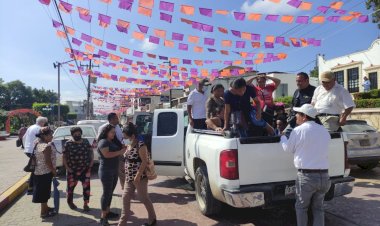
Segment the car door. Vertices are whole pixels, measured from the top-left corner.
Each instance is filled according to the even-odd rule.
[[[156,168],[157,174],[165,176],[184,176],[184,134],[184,111],[181,109],[160,109],[155,111],[154,115],[153,124],[152,145],[151,152]]]

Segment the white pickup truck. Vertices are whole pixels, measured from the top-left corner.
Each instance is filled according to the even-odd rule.
[[[284,152],[279,142],[280,137],[227,138],[218,133],[207,130],[194,130],[188,127],[188,121],[187,112],[181,109],[157,109],[154,113],[151,134],[144,135],[156,166],[157,174],[167,176],[185,176],[190,178],[194,181],[197,204],[204,215],[211,215],[219,212],[222,202],[238,208],[261,207],[267,207],[295,200],[295,181],[297,172],[293,164],[293,158],[292,154]],[[354,185],[354,178],[348,176],[349,170],[345,148],[345,143],[340,133],[332,134],[332,138],[329,148],[329,159],[330,165],[329,172],[332,184],[330,189],[325,198],[327,200],[351,193]]]

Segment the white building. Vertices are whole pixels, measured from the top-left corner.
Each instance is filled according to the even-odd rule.
[[[338,83],[342,85],[351,93],[358,92],[362,92],[363,90],[362,84],[364,76],[368,77],[371,83],[371,89],[379,89],[380,77],[379,79],[380,67],[380,39],[376,39],[367,50],[356,52],[351,54],[328,60],[324,59],[323,55],[318,57],[319,75],[326,71],[333,71],[335,74]]]
[[[86,110],[85,112],[86,107],[84,105],[83,101],[65,101],[64,104],[68,105],[70,110],[70,111],[68,112],[77,114],[77,120],[81,120],[86,118]]]

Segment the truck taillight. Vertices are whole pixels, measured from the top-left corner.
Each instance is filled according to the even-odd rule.
[[[226,179],[233,180],[239,179],[238,159],[238,150],[234,149],[230,150],[225,150],[220,153],[220,175],[221,177]]]
[[[345,169],[344,173],[344,177],[345,177],[349,176],[350,172],[350,167],[348,159],[348,151],[347,147],[349,142],[348,141],[344,141],[344,169]]]

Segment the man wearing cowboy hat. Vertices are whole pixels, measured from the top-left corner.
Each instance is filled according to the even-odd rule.
[[[297,169],[296,190],[296,202],[295,206],[298,226],[308,226],[308,210],[311,206],[313,215],[313,225],[324,226],[324,214],[323,203],[325,195],[328,191],[331,184],[328,172],[329,165],[328,156],[328,147],[331,138],[329,133],[326,128],[315,121],[317,114],[317,110],[310,104],[305,104],[300,107],[293,108],[296,113],[296,123],[299,125],[292,131],[288,140],[284,134],[281,138],[281,144],[285,152],[290,152],[294,154],[294,164]]]

